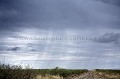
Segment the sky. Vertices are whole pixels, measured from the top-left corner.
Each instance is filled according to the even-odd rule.
[[[5,63],[13,65],[20,65],[24,66],[29,65],[33,68],[54,68],[56,67],[72,69],[110,69],[108,68],[116,69],[120,68],[120,12],[120,0],[0,0],[0,61],[1,63]]]

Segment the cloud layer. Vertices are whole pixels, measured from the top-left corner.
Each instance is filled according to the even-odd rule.
[[[119,54],[120,48],[119,50],[120,42],[120,9],[119,0],[84,0],[51,0],[53,1],[47,0],[15,0],[17,1],[11,0],[12,1],[6,0],[1,0],[0,3],[0,61],[5,62],[12,64],[21,64],[21,61],[23,65],[29,64],[35,68],[52,68],[58,66],[65,68],[86,68],[90,69],[99,68],[116,68],[120,67],[119,60],[120,62],[120,52]],[[85,40],[35,40],[32,38],[41,37],[55,37],[53,36],[62,37],[84,37],[93,38],[98,37],[107,38],[107,39]],[[28,39],[20,39],[22,38],[14,39],[17,37],[21,37],[30,38]]]

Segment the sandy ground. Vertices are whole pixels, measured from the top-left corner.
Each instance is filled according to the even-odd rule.
[[[36,78],[36,79],[120,79],[120,78],[117,77],[119,76],[115,77],[114,77],[111,75],[108,76],[102,73],[100,73],[93,71],[88,71],[88,72],[81,75],[75,75],[77,76],[73,75],[75,76],[70,76],[66,78],[63,78],[59,76],[54,76],[46,75],[45,77],[41,77],[39,74]],[[111,77],[112,77],[113,78],[111,78]]]

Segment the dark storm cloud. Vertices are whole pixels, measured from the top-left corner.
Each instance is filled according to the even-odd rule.
[[[105,3],[95,0],[0,0],[0,57],[8,57],[8,59],[11,59],[12,64],[16,63],[20,60],[37,60],[35,61],[42,60],[47,60],[49,61],[41,61],[44,68],[45,66],[49,67],[48,63],[52,63],[49,60],[56,60],[54,61],[53,62],[52,67],[57,65],[62,67],[66,67],[66,68],[70,66],[73,68],[78,68],[86,66],[86,68],[105,68],[112,67],[116,60],[117,64],[115,67],[120,66],[119,61],[119,50],[120,52],[119,46],[114,47],[113,43],[117,44],[118,42],[119,44],[120,34],[119,32],[120,28],[120,7],[113,2],[113,3],[109,2]],[[9,37],[17,36],[30,37],[36,37],[35,33],[36,34],[42,32],[46,32],[44,35],[44,33],[41,35],[45,36],[47,35],[51,37],[52,37],[54,32],[57,36],[57,33],[58,30],[63,33],[60,35],[58,33],[58,36],[63,36],[67,36],[71,34],[79,35],[79,34],[84,36],[87,35],[92,37],[97,36],[103,33],[103,34],[99,37],[109,37],[109,39],[105,39],[97,40],[94,43],[90,40],[79,40],[81,41],[73,40],[75,41],[67,40],[68,41],[62,40],[56,41],[46,40],[42,41],[24,40],[19,39],[17,40],[10,39]],[[65,63],[66,59],[68,61],[74,61],[77,63],[75,64],[69,62]],[[105,34],[104,33],[105,32],[112,32],[114,33]],[[30,47],[28,43],[33,43]],[[61,61],[63,62],[54,62],[57,60]],[[78,62],[83,62],[82,64]],[[64,64],[64,66],[61,65]],[[95,64],[94,66],[92,65]]]
[[[101,4],[103,3],[97,3],[97,1],[91,0],[93,1],[80,0],[82,1],[75,0],[77,1],[69,0],[65,0],[67,1],[61,0],[51,0],[53,1],[47,0],[34,0],[36,1],[30,0],[19,0],[21,1],[15,0],[17,1],[11,0],[12,1],[6,0],[1,0],[0,5],[0,28],[5,30],[10,29],[14,30],[19,28],[22,29],[21,27],[27,27],[25,28],[32,27],[41,29],[42,28],[49,29],[71,28],[75,28],[73,29],[79,28],[79,29],[83,28],[87,28],[92,29],[96,27],[103,28],[105,27],[110,28],[110,27],[115,28],[119,28],[120,23],[119,18],[119,14],[120,12],[118,7],[110,7],[110,8],[106,5]],[[97,11],[97,9],[99,9],[102,11]],[[99,5],[96,5],[97,4]],[[104,6],[101,6],[102,5]]]
[[[17,52],[25,51],[34,52],[37,51],[35,50],[39,48],[35,48],[34,49],[35,44],[34,43],[32,47],[32,44],[31,46],[27,44],[23,44],[21,47],[20,43],[19,46],[15,46],[18,44],[12,44],[7,46],[12,46],[14,47],[9,47],[4,50],[7,51],[16,52],[19,51]],[[23,45],[25,47],[22,47]],[[36,47],[37,47],[37,46],[36,45]],[[41,46],[41,48],[42,48],[42,47]],[[39,50],[40,50],[41,49],[39,49]]]
[[[101,1],[108,4],[112,4],[118,6],[120,6],[120,0],[99,0],[97,1]]]
[[[11,48],[6,51],[19,51],[20,49],[20,47],[13,47],[15,48]]]
[[[120,44],[120,33],[107,33],[105,34],[100,36],[98,40],[94,40],[97,42],[104,43],[109,43]]]

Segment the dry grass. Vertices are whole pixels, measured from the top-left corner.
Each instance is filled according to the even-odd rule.
[[[96,72],[100,75],[108,78],[109,79],[120,79],[120,70],[97,70]]]
[[[110,79],[120,79],[120,74],[109,74],[102,72],[97,73],[99,74],[106,77]]]
[[[63,79],[63,77],[50,75],[40,76],[42,75],[38,75],[37,74],[36,79]]]

